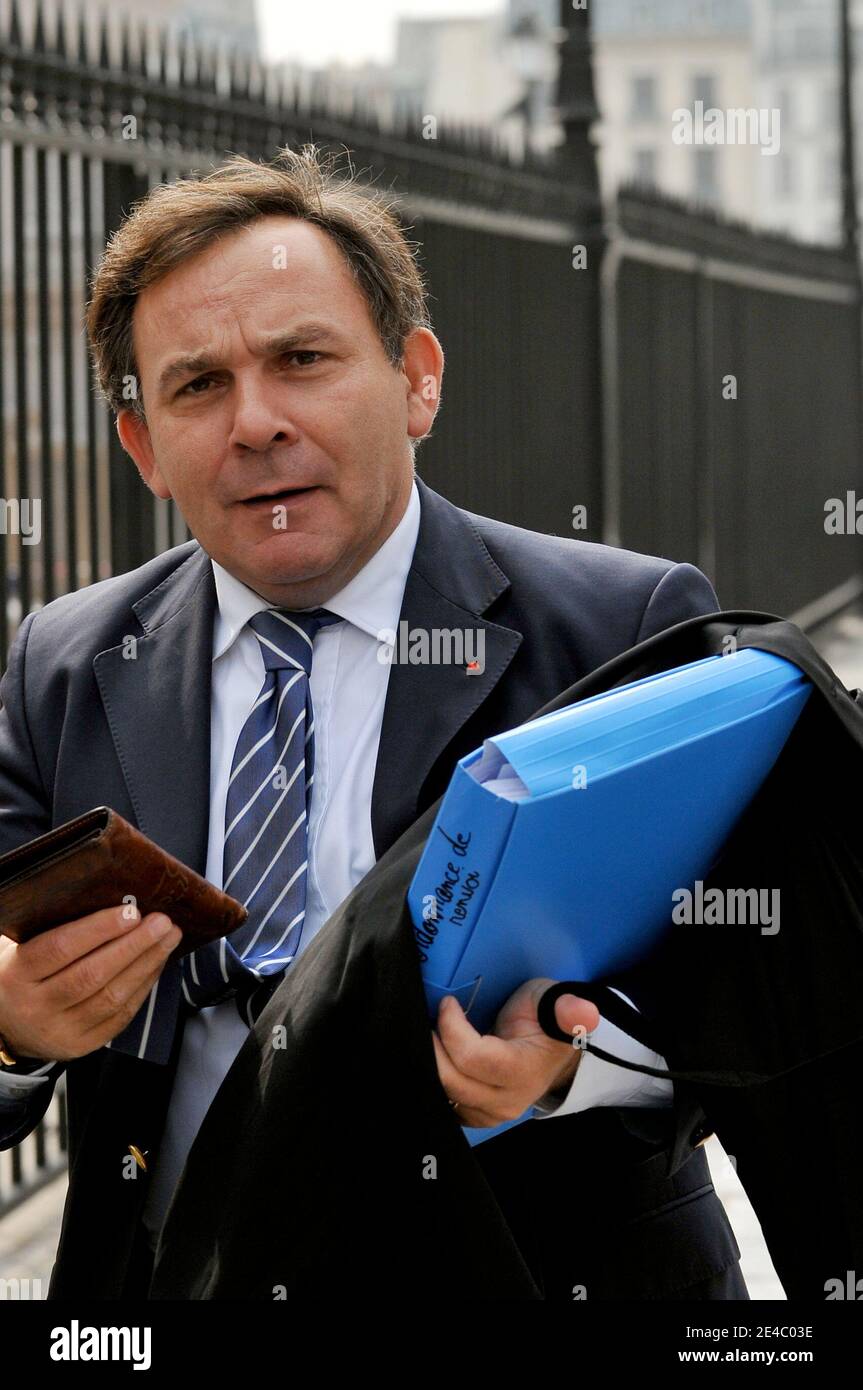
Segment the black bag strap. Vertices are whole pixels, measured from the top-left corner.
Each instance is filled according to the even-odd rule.
[[[644,1016],[607,986],[600,983],[570,980],[556,983],[548,987],[540,998],[538,1006],[538,1023],[547,1036],[591,1052],[600,1059],[629,1070],[663,1079],[717,1086],[749,1086],[763,1083],[771,1079],[767,1074],[728,1071],[716,1072],[705,1071],[695,1072],[660,1069],[618,1058],[590,1042],[589,1035],[579,1044],[574,1043],[573,1036],[563,1031],[556,1022],[554,1007],[558,997],[570,993],[594,1003],[604,1018],[655,1052],[661,1053],[663,1049],[652,1026]]]
[[[737,636],[743,626],[756,628],[773,624],[785,624],[786,620],[774,615],[754,610],[721,610],[697,615],[656,633],[636,645],[625,650],[592,671],[533,713],[530,718],[535,719],[579,701],[622,685],[693,660],[695,650],[700,647],[702,655],[721,651],[723,639]],[[817,653],[812,649],[813,659],[818,660]]]

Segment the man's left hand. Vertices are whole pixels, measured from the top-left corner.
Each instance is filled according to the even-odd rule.
[[[547,1092],[568,1085],[574,1077],[584,1049],[552,1039],[541,1030],[537,1016],[538,1001],[554,980],[538,977],[526,982],[513,994],[498,1013],[492,1034],[482,1035],[471,1025],[457,999],[448,995],[441,1003],[433,1038],[439,1077],[449,1100],[458,1103],[456,1113],[463,1126],[490,1127],[517,1118]],[[555,1019],[563,1031],[581,1036],[596,1029],[600,1013],[593,1003],[566,993],[555,1002]]]

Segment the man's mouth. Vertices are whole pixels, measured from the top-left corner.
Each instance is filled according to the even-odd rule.
[[[272,493],[259,493],[242,500],[242,505],[251,508],[272,508],[279,505],[288,505],[293,501],[297,501],[317,490],[317,484],[312,486],[287,488]]]

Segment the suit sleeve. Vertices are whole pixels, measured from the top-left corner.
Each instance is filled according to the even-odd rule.
[[[672,626],[703,614],[719,611],[720,606],[715,592],[710,582],[700,570],[687,562],[673,565],[663,576],[651,594],[643,612],[634,645]]]
[[[0,854],[26,843],[51,829],[52,821],[50,803],[41,776],[26,709],[25,680],[26,646],[37,614],[32,613],[23,620],[9,653],[7,668],[0,682]]]
[[[24,620],[10,650],[7,667],[0,684],[0,854],[26,843],[51,828],[51,812],[39,769],[26,711],[25,692],[25,666],[27,642],[36,614],[30,614]],[[18,1071],[12,1068],[0,1068],[0,1149],[10,1148],[26,1137],[43,1117],[65,1063],[47,1061],[35,1068]]]
[[[4,1099],[0,1105],[0,1151],[11,1149],[26,1139],[43,1119],[49,1107],[54,1091],[54,1083],[62,1067],[58,1067],[56,1074],[41,1085],[30,1095],[19,1101],[11,1101]]]

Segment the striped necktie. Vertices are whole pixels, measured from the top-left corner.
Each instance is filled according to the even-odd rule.
[[[248,621],[260,644],[266,678],[236,743],[226,801],[222,888],[248,908],[248,920],[228,935],[181,958],[183,996],[193,1010],[234,997],[240,1015],[251,1027],[297,953],[305,918],[308,815],[314,771],[314,723],[310,687],[314,635],[323,627],[343,620],[326,610],[290,611],[274,608],[257,613]]]

